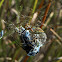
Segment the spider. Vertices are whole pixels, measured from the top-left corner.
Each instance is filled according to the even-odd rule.
[[[47,37],[43,30],[41,28],[37,27],[33,27],[32,29],[31,27],[32,31],[28,29],[23,28],[25,27],[19,26],[21,27],[16,27],[15,29],[16,31],[19,35],[22,42],[22,48],[26,51],[28,56],[35,56],[39,51],[41,46],[43,46],[45,44]]]

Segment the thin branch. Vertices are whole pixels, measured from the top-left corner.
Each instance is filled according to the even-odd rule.
[[[50,0],[49,1],[49,3],[46,9],[44,14],[45,16],[43,18],[41,23],[42,23],[40,27],[41,29],[46,19],[47,14],[51,5],[51,4]]]
[[[43,7],[44,1],[45,0],[42,0],[38,8],[39,9]]]
[[[27,62],[27,60],[29,57],[30,56],[26,56],[23,62]]]

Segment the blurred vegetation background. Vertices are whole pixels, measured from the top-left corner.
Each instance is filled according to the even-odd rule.
[[[45,9],[46,9],[49,2],[47,1],[49,0],[45,0],[43,5],[42,8],[41,8],[38,10],[39,5],[41,4],[42,0],[0,0],[0,33],[2,29],[3,31],[4,29],[5,33],[2,39],[0,39],[0,62],[23,62],[23,61],[25,58],[27,54],[26,53],[17,43],[21,44],[20,43],[20,40],[18,35],[16,34],[18,33],[14,33],[14,30],[12,26],[11,28],[11,25],[9,27],[9,24],[13,24],[16,26],[23,25],[21,26],[25,26],[28,22],[29,24],[29,22],[33,17],[34,13],[38,11],[40,12],[35,21],[33,22],[35,22],[33,26],[39,26],[37,27],[41,26],[42,23],[41,23],[43,16],[46,16],[44,15]],[[40,48],[40,52],[35,56],[32,56],[28,58],[27,62],[62,62],[62,0],[51,0],[51,5],[47,15],[47,17],[43,27],[42,28],[45,32],[47,35],[47,44]]]

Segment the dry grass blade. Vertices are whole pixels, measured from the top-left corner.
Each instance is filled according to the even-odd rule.
[[[51,13],[44,25],[46,25],[42,28],[45,28],[51,20],[52,16],[53,18],[54,12],[51,12]]]
[[[62,38],[52,29],[50,29],[51,33],[52,31],[54,35],[61,41],[62,41]]]
[[[12,58],[10,57],[5,57],[7,58],[2,57],[1,56],[0,61],[4,61],[5,59],[8,60],[12,60]],[[18,62],[16,59],[14,62]]]

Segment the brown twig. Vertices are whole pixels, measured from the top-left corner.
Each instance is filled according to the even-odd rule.
[[[29,57],[30,56],[26,56],[23,62],[27,62],[27,60]]]
[[[45,0],[42,0],[38,8],[39,9],[43,7],[44,1]]]
[[[45,11],[44,16],[42,20],[42,23],[40,27],[41,29],[46,19],[47,14],[51,5],[51,4],[50,0],[49,1],[49,3]]]

